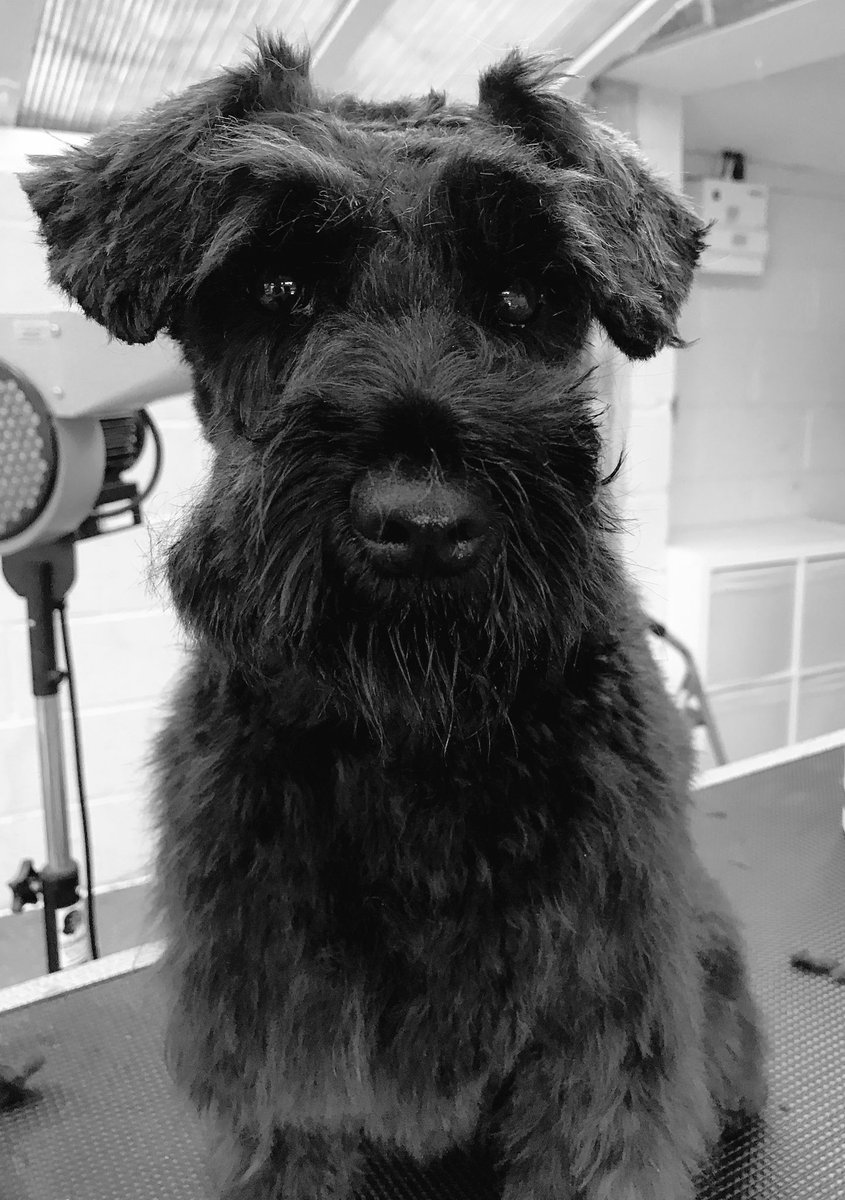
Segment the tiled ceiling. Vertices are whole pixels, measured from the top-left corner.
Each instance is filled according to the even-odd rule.
[[[21,79],[19,104],[13,119],[17,125],[84,131],[100,127],[243,58],[256,29],[278,32],[312,47],[315,79],[329,89],[376,96],[424,91],[435,85],[459,96],[472,95],[478,71],[517,44],[533,49],[554,49],[575,57],[631,11],[642,7],[631,0],[266,0],[14,0],[23,4],[43,4],[29,67]],[[655,13],[662,19],[689,3],[652,0]]]
[[[75,0],[46,0],[18,117],[19,125],[81,130],[94,129],[146,106],[164,94],[217,72],[221,66],[240,60],[248,47],[248,36],[258,27],[304,26],[319,34],[334,6],[330,0],[240,0],[228,4],[211,0]]]
[[[643,45],[644,50],[653,49],[659,44],[665,44],[671,40],[679,40],[698,33],[714,30],[743,21],[791,4],[795,0],[686,0],[660,27],[658,31]]]
[[[633,7],[631,0],[515,0],[428,0],[424,4],[411,0],[396,0],[385,7],[383,17],[371,26],[343,64],[340,87],[372,98],[428,91],[432,86],[472,100],[479,72],[517,45],[532,49],[555,50],[573,57]],[[323,63],[317,59],[318,77]]]

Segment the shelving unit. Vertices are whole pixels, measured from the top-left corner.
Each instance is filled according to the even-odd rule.
[[[727,526],[691,531],[672,540],[667,553],[667,628],[688,645],[696,660],[730,759],[741,758],[845,727],[845,524],[808,520]]]

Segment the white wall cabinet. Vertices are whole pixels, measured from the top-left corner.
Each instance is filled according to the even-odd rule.
[[[696,659],[729,759],[734,760],[845,727],[845,525],[808,519],[694,530],[673,539],[667,553],[667,624],[670,631],[686,643]]]

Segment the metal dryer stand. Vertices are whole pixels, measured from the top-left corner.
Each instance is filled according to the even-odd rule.
[[[37,904],[39,893],[43,897],[48,971],[52,972],[87,961],[92,955],[92,942],[87,905],[79,896],[79,867],[71,856],[70,844],[60,688],[67,674],[59,668],[56,655],[55,617],[75,579],[75,549],[73,536],[26,549],[2,559],[3,574],[15,592],[27,601],[32,684],[36,715],[38,751],[48,862],[37,872],[31,860],[25,859],[16,878],[11,882],[14,912],[29,904]]]

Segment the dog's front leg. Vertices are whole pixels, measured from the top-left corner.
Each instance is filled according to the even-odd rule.
[[[359,1139],[353,1135],[315,1128],[303,1129],[288,1127],[276,1131],[269,1146],[263,1149],[249,1138],[225,1138],[215,1149],[220,1171],[227,1177],[220,1200],[350,1200],[360,1176],[362,1157]]]
[[[685,1061],[672,1064],[659,1057],[637,1063],[633,1052],[608,1057],[608,1030],[603,1029],[601,1040],[586,1038],[579,1047],[571,1045],[565,1057],[548,1045],[535,1047],[518,1066],[508,1086],[508,1098],[495,1123],[494,1136],[505,1178],[503,1200],[693,1200],[695,1174],[716,1131],[716,1117],[694,1046]]]

